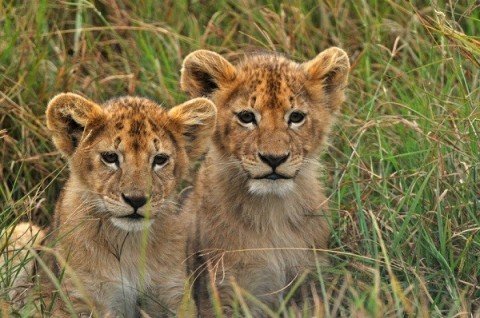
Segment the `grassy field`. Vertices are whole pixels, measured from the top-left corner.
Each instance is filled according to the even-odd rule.
[[[299,61],[309,59],[332,44],[343,48],[351,55],[352,70],[347,99],[327,150],[321,159],[325,166],[323,176],[330,198],[330,206],[334,216],[332,222],[330,282],[324,285],[317,308],[319,316],[467,317],[480,315],[480,5],[476,0],[453,1],[309,1],[217,1],[130,1],[126,0],[18,1],[0,1],[0,229],[27,218],[44,227],[49,224],[57,195],[67,174],[66,163],[55,150],[45,127],[44,113],[48,100],[57,93],[65,91],[78,92],[100,102],[119,95],[136,94],[172,105],[187,98],[179,89],[179,72],[182,59],[194,49],[207,48],[223,54],[256,46],[282,52]],[[26,308],[14,314],[8,307],[9,270],[0,270],[0,298],[4,314],[32,315]],[[278,315],[294,317],[293,308],[279,308]]]

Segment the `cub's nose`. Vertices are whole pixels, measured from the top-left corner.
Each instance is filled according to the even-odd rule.
[[[274,169],[283,163],[286,162],[289,156],[289,152],[285,155],[280,156],[264,154],[259,153],[258,155],[263,162],[267,164],[273,169]]]
[[[145,196],[125,196],[122,192],[122,197],[126,203],[133,207],[136,210],[141,207],[145,205],[147,202],[147,197]]]

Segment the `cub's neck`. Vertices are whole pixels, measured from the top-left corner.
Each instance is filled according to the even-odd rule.
[[[295,178],[295,186],[291,192],[281,195],[273,193],[261,195],[250,192],[248,185],[249,177],[236,159],[230,159],[224,156],[213,146],[204,163],[203,175],[206,180],[204,185],[205,195],[215,209],[215,213],[224,213],[231,219],[239,220],[246,226],[258,232],[262,232],[279,229],[286,226],[290,228],[294,227],[301,228],[308,219],[304,216],[323,215],[327,210],[327,203],[322,185],[317,178],[318,165],[306,164]]]

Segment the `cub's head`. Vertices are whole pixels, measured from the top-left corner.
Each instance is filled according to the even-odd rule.
[[[183,64],[181,82],[182,89],[195,97],[202,96],[209,97],[216,105],[218,109],[217,129],[214,135],[215,150],[220,152],[221,157],[230,159],[229,166],[236,165],[245,179],[249,192],[261,195],[270,194],[284,195],[295,189],[295,185],[299,178],[313,175],[312,170],[318,153],[325,141],[335,116],[344,100],[344,92],[350,67],[348,56],[343,50],[333,47],[322,52],[312,60],[305,63],[299,64],[279,55],[269,54],[259,54],[246,56],[238,63],[232,64],[216,53],[204,50],[195,51],[186,57]]]
[[[143,98],[127,97],[115,99],[101,105],[72,93],[56,95],[50,102],[47,108],[47,126],[52,134],[55,145],[68,159],[71,172],[65,196],[76,196],[81,204],[76,212],[94,213],[96,217],[109,220],[118,227],[128,231],[140,230],[151,224],[157,214],[161,213],[164,205],[187,169],[189,159],[193,159],[202,154],[214,130],[216,118],[216,109],[212,102],[204,98],[196,98],[167,111],[151,101]]]

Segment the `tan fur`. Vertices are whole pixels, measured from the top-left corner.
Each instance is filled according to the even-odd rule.
[[[23,221],[14,227],[5,229],[0,235],[0,263],[1,277],[12,277],[13,279],[10,283],[11,288],[8,293],[13,305],[18,308],[22,306],[28,290],[31,286],[31,276],[34,271],[35,261],[31,251],[39,248],[46,235],[44,231],[37,226]]]
[[[314,271],[316,264],[326,264],[324,253],[315,253],[312,249],[326,249],[329,233],[327,222],[328,210],[322,185],[317,179],[318,164],[317,159],[342,102],[349,69],[348,57],[342,49],[330,48],[321,53],[314,59],[303,64],[296,63],[282,56],[271,54],[247,55],[235,66],[216,53],[203,50],[194,52],[185,58],[182,70],[181,87],[192,96],[205,96],[210,98],[218,107],[218,117],[214,143],[201,167],[193,192],[184,209],[196,215],[190,252],[197,255],[191,273],[197,280],[196,288],[197,304],[204,317],[212,315],[211,300],[206,296],[208,288],[218,290],[225,313],[229,313],[234,296],[230,282],[232,276],[240,287],[270,306],[277,306],[288,284],[305,271]],[[287,160],[276,168],[276,172],[290,179],[268,180],[255,180],[270,173],[274,170],[260,159],[259,154],[279,156],[288,154]],[[236,114],[246,110],[255,113],[256,124],[243,124]],[[291,110],[299,110],[306,114],[304,122],[297,125],[288,121]],[[258,306],[253,308],[254,317],[261,316]],[[213,281],[205,278],[213,277]]]
[[[67,156],[70,170],[70,175],[57,203],[50,241],[56,257],[51,266],[51,271],[58,277],[62,276],[62,291],[68,299],[67,303],[59,301],[58,295],[53,314],[57,316],[70,316],[68,301],[72,303],[76,313],[89,315],[133,317],[139,314],[138,301],[142,310],[153,317],[180,311],[185,288],[185,254],[186,228],[189,223],[188,214],[179,213],[173,198],[175,189],[187,170],[189,157],[193,159],[200,155],[208,141],[215,125],[216,109],[209,100],[202,98],[195,99],[173,108],[168,112],[149,100],[132,97],[126,97],[112,100],[101,106],[78,95],[69,93],[56,96],[49,104],[47,110],[47,126],[52,132],[55,145]],[[123,196],[148,196],[148,203],[136,211],[145,219],[128,219],[123,216],[133,214],[134,208],[127,204]],[[119,153],[119,165],[106,163],[101,155],[105,152]],[[168,154],[169,162],[162,166],[152,163],[156,154]]]

